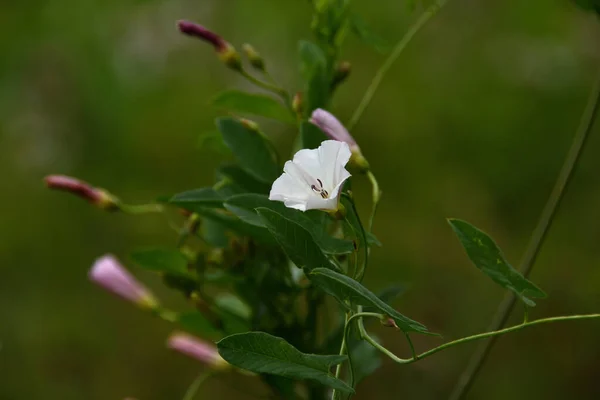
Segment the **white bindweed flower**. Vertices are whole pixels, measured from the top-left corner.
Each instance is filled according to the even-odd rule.
[[[318,149],[302,149],[295,154],[292,161],[286,161],[284,168],[284,173],[274,182],[269,196],[269,200],[282,201],[287,207],[304,211],[312,209],[331,210],[338,210],[339,194],[343,184],[351,175],[345,168],[351,156],[351,152],[347,143],[334,140],[323,141]]]

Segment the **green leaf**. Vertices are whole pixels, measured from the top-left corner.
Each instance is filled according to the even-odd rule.
[[[358,385],[362,380],[371,375],[382,366],[381,353],[366,341],[362,340],[357,340],[348,344],[351,352],[351,356],[354,378],[354,384]],[[373,339],[379,342],[375,336],[371,335]]]
[[[283,203],[269,200],[267,196],[252,194],[241,194],[229,198],[225,204],[225,208],[235,214],[246,223],[260,227],[266,228],[266,224],[256,211],[257,208],[266,208],[276,212],[285,218],[299,225],[310,233],[316,243],[322,251],[328,254],[347,254],[354,251],[353,243],[349,241],[332,237],[327,232],[327,222],[325,218],[326,214],[320,211],[311,211],[303,212],[286,207]]]
[[[217,107],[241,113],[256,115],[273,119],[289,123],[294,123],[295,121],[293,116],[286,107],[276,100],[270,97],[263,95],[250,93],[234,90],[229,90],[219,93],[213,100],[213,105]]]
[[[357,305],[370,306],[393,319],[401,330],[405,332],[409,332],[413,331],[418,333],[431,334],[425,326],[403,315],[393,308],[381,300],[374,294],[358,282],[349,277],[331,270],[323,268],[315,268],[308,275],[309,279],[323,290],[337,299],[344,307],[348,301]]]
[[[264,244],[275,244],[276,242],[271,234],[263,229],[246,223],[235,216],[230,215],[221,210],[210,208],[201,208],[199,207],[194,210],[198,214],[219,224],[224,228],[235,232],[239,234],[249,236],[258,241]]]
[[[328,139],[327,138],[323,131],[313,124],[307,121],[303,121],[300,127],[301,141],[302,148],[313,149],[318,148],[323,141]]]
[[[177,194],[170,198],[169,203],[175,206],[180,207],[192,212],[196,212],[199,207],[203,208],[210,207],[223,207],[223,199],[213,188],[201,188],[199,189],[192,190]]]
[[[220,167],[217,171],[217,179],[221,180],[225,178],[229,180],[237,186],[244,192],[264,194],[268,194],[270,190],[272,181],[268,184],[257,180],[237,165],[225,164]]]
[[[217,248],[223,248],[227,247],[229,243],[228,239],[224,225],[213,219],[208,218],[204,218],[201,225],[201,232],[202,236],[207,243]]]
[[[325,55],[321,49],[316,44],[306,41],[300,41],[299,47],[300,59],[300,70],[305,82],[305,115],[310,115],[314,109],[321,108],[326,108],[329,99],[330,85],[330,78],[327,71],[327,60]]]
[[[333,264],[329,261],[314,240],[309,232],[298,224],[284,217],[280,214],[267,208],[261,207],[256,210],[269,231],[280,245],[293,263],[300,268],[306,268],[310,270],[314,268],[334,268]]]
[[[600,15],[600,0],[574,0],[577,5],[583,9],[587,11],[595,11],[596,14]]]
[[[251,308],[238,297],[230,293],[223,293],[215,298],[215,303],[221,310],[225,310],[245,320],[249,320],[252,316],[252,312]]]
[[[199,136],[197,144],[198,148],[201,150],[209,149],[221,155],[230,154],[230,150],[225,144],[222,137],[221,133],[215,129],[215,130],[203,133]]]
[[[511,266],[505,258],[502,252],[492,238],[482,231],[470,224],[464,221],[456,219],[448,219],[449,223],[461,242],[468,256],[475,265],[478,268],[492,279],[496,283],[514,292],[523,302],[529,306],[535,306],[534,302],[525,296],[530,296],[536,298],[543,298],[547,296],[541,289],[527,279],[518,271]]]
[[[302,353],[283,339],[263,332],[248,332],[228,336],[217,343],[218,349],[221,356],[232,365],[252,372],[276,375],[296,379],[306,379],[313,380],[325,385],[347,393],[354,393],[354,390],[342,381],[334,377],[331,372],[331,367],[347,360],[347,356],[337,355],[318,355]]]
[[[177,322],[181,325],[183,329],[203,337],[215,340],[221,338],[221,333],[201,312],[192,311],[179,314],[177,317]]]
[[[217,127],[222,134],[225,142],[239,162],[242,168],[259,181],[270,184],[277,178],[280,173],[280,168],[276,163],[266,138],[257,131],[250,129],[234,118],[226,117],[217,119]]]
[[[362,41],[369,46],[373,48],[378,52],[383,54],[388,53],[390,49],[390,45],[387,41],[376,34],[358,14],[352,14],[350,17],[350,27],[352,32]]]
[[[133,252],[130,257],[133,261],[141,267],[149,271],[170,273],[178,275],[190,275],[188,268],[188,261],[182,253],[176,250],[164,249],[154,248],[156,249],[146,249]]]

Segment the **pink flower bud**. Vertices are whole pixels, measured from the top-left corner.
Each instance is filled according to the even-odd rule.
[[[189,21],[181,20],[177,24],[180,31],[184,34],[198,38],[212,44],[219,55],[219,58],[229,67],[235,70],[241,70],[242,67],[241,58],[239,54],[232,45],[217,34],[198,24]]]
[[[348,131],[336,117],[330,113],[322,109],[316,109],[311,115],[310,122],[318,127],[330,138],[337,141],[344,142],[349,145],[352,155],[350,163],[364,172],[369,169],[369,164],[363,155],[358,145],[355,140]]]
[[[386,316],[385,318],[380,321],[383,326],[392,328],[399,329],[395,321],[390,317]]]
[[[121,297],[135,303],[144,308],[154,309],[158,306],[158,302],[149,290],[145,287],[123,267],[115,257],[111,255],[106,255],[96,260],[92,268],[89,273],[90,280]]]
[[[119,208],[119,201],[115,197],[105,190],[94,187],[87,183],[72,177],[60,175],[50,175],[44,179],[48,188],[60,190],[72,193],[105,210],[114,211]]]
[[[185,333],[177,332],[170,336],[167,342],[167,347],[174,350],[196,359],[215,369],[224,369],[229,368],[230,365],[220,356],[216,347],[211,343],[206,342],[200,339]]]
[[[353,148],[358,148],[357,143],[340,121],[332,114],[322,109],[316,109],[311,115],[310,122],[318,127],[331,139],[347,143],[352,151],[354,152]]]

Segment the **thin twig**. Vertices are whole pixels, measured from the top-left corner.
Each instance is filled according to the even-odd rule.
[[[448,0],[437,0],[434,4],[430,5],[420,16],[414,24],[409,29],[396,45],[391,53],[376,73],[370,85],[366,91],[359,105],[353,114],[347,126],[348,130],[352,130],[356,125],[364,112],[370,103],[375,93],[378,89],[383,79],[391,67],[402,53],[412,39],[429,20],[446,4]]]

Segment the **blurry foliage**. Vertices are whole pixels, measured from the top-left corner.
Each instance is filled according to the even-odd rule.
[[[300,89],[296,74],[297,40],[310,38],[307,2],[264,0],[242,1],[63,1],[6,2],[0,14],[0,167],[3,172],[0,243],[0,399],[106,400],[132,396],[142,400],[177,398],[197,373],[198,364],[165,350],[164,342],[170,327],[89,284],[85,275],[94,258],[107,251],[123,256],[137,245],[176,243],[176,232],[169,233],[163,216],[136,217],[104,214],[77,199],[44,190],[41,178],[51,172],[69,173],[100,185],[134,203],[208,184],[222,154],[197,149],[198,135],[215,130],[212,121],[219,112],[208,103],[220,90],[242,84],[213,57],[212,50],[179,36],[173,22],[180,18],[195,19],[217,29],[234,44],[252,43],[287,87]],[[493,236],[511,260],[519,257],[552,184],[576,125],[600,56],[596,18],[566,1],[534,0],[523,2],[455,0],[417,37],[389,75],[354,133],[385,189],[375,232],[385,246],[374,251],[367,284],[382,288],[390,281],[405,280],[409,290],[398,300],[405,312],[448,338],[484,330],[503,293],[469,264],[443,218],[453,215],[470,221]],[[600,391],[596,379],[600,360],[599,325],[580,323],[502,338],[472,391],[470,399],[598,398]],[[532,277],[550,296],[535,309],[540,316],[599,310],[600,188],[597,177],[600,166],[600,129],[596,129]],[[379,374],[362,382],[359,398],[412,397],[423,399],[444,399],[471,350],[465,346],[402,369],[385,361]],[[351,35],[341,55],[353,63],[353,75],[340,89],[332,107],[342,118],[350,115],[383,56]],[[352,10],[390,44],[402,35],[411,18],[402,2],[353,2]],[[206,386],[216,398],[242,398],[243,393],[262,393],[260,387],[248,387],[249,381],[224,378]],[[292,148],[289,127],[273,123],[269,130],[280,149]],[[168,302],[181,305],[182,300],[161,288],[151,274],[138,273]],[[368,185],[359,183],[354,192],[368,204]],[[437,338],[415,339],[416,348],[429,347]],[[379,335],[392,344],[395,338],[383,329]],[[407,352],[402,339],[394,351]]]

